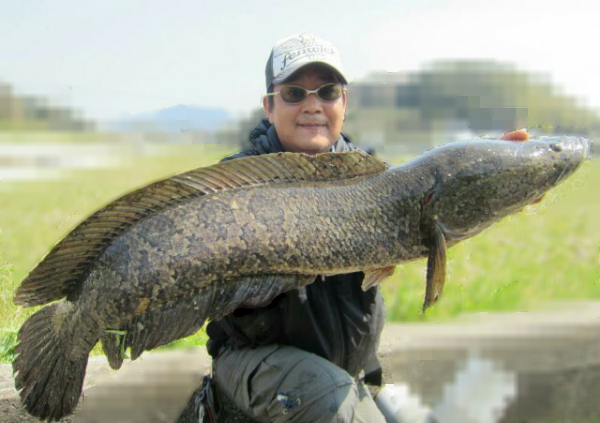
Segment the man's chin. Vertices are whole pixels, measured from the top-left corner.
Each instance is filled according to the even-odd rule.
[[[336,141],[332,141],[329,137],[322,134],[316,134],[313,136],[305,136],[308,134],[296,133],[294,138],[288,142],[282,139],[282,143],[287,151],[296,152],[302,152],[308,154],[316,154],[331,151],[331,147]]]
[[[308,154],[316,154],[321,153],[330,152],[333,144],[330,140],[324,137],[317,137],[307,140],[306,140],[299,145],[299,150]]]

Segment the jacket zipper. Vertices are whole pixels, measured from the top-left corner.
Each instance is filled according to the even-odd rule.
[[[344,329],[341,323],[342,319],[340,315],[339,308],[334,300],[331,304],[336,304],[335,309],[333,313],[336,329],[334,331],[338,334],[340,350],[340,358],[341,366],[345,371],[348,365],[347,360],[348,360],[346,350],[345,338]],[[334,289],[332,284],[328,284],[327,288],[330,294],[332,299],[335,299],[335,294]],[[321,274],[322,282],[326,284],[326,277]]]

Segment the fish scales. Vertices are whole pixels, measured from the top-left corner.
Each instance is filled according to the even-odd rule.
[[[82,286],[82,298],[90,291],[111,292],[114,297],[107,302],[144,298],[160,303],[221,281],[236,280],[239,276],[282,273],[311,275],[343,273],[387,266],[407,257],[409,249],[403,246],[419,243],[419,208],[411,207],[416,198],[407,195],[405,205],[398,205],[397,187],[390,175],[381,174],[349,181],[334,187],[327,183],[286,183],[275,186],[229,191],[210,198],[193,200],[145,220],[120,237],[98,260],[95,272],[105,272],[110,269],[110,277],[94,277]],[[124,311],[123,316],[133,315]],[[209,221],[204,216],[213,216]]]
[[[365,271],[365,290],[390,275],[395,264],[428,256],[425,308],[435,303],[444,286],[446,248],[476,234],[503,217],[521,209],[572,173],[588,154],[588,141],[570,136],[517,143],[482,139],[448,145],[431,151],[406,164],[389,168],[370,156],[359,153],[322,154],[313,157],[290,153],[241,159],[182,174],[127,195],[86,220],[51,251],[18,288],[15,301],[28,305],[44,304],[66,295],[68,299],[47,306],[31,316],[21,328],[13,366],[16,386],[27,411],[45,420],[56,420],[73,411],[80,395],[88,354],[99,338],[112,368],[122,365],[122,350],[130,347],[132,360],[144,351],[196,332],[206,320],[229,314],[239,307],[256,307],[267,303],[278,294],[313,282],[317,275]],[[75,277],[65,277],[70,265]],[[122,210],[140,210],[133,214]]]

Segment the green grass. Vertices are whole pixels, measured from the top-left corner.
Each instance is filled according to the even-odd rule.
[[[18,322],[13,320],[8,320],[0,326],[0,362],[6,362],[11,361],[14,357],[14,348],[16,343],[17,327]],[[11,300],[12,296],[9,292],[5,292],[5,287],[9,287],[12,286],[12,270],[11,266],[4,262],[0,252],[0,287],[2,295],[0,295],[0,311],[9,310],[14,308]]]
[[[399,265],[394,275],[382,283],[389,321],[439,321],[464,313],[484,311],[525,311],[535,309],[552,300],[600,299],[600,194],[600,161],[586,162],[584,167],[568,181],[547,195],[542,203],[532,206],[496,225],[483,233],[448,250],[448,275],[444,297],[424,316],[420,314],[425,284],[425,260]],[[10,361],[13,352],[16,330],[36,308],[15,307],[12,303],[13,293],[19,283],[52,246],[88,215],[122,194],[155,180],[194,168],[214,163],[224,156],[235,152],[216,145],[186,145],[176,148],[164,149],[159,156],[132,156],[121,167],[99,170],[69,172],[64,179],[19,183],[0,182],[0,361]],[[204,344],[207,334],[202,330],[192,337],[175,342],[168,348]],[[99,141],[91,134],[69,134],[65,142]],[[20,133],[18,141],[34,142],[44,137],[37,133],[29,139]],[[62,138],[54,133],[51,141],[58,142]],[[93,353],[100,353],[97,346]]]

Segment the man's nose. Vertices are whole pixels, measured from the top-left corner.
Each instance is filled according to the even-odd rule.
[[[322,103],[317,97],[315,93],[310,93],[307,97],[303,102],[302,104],[303,108],[303,111],[307,113],[317,113],[322,111]]]

